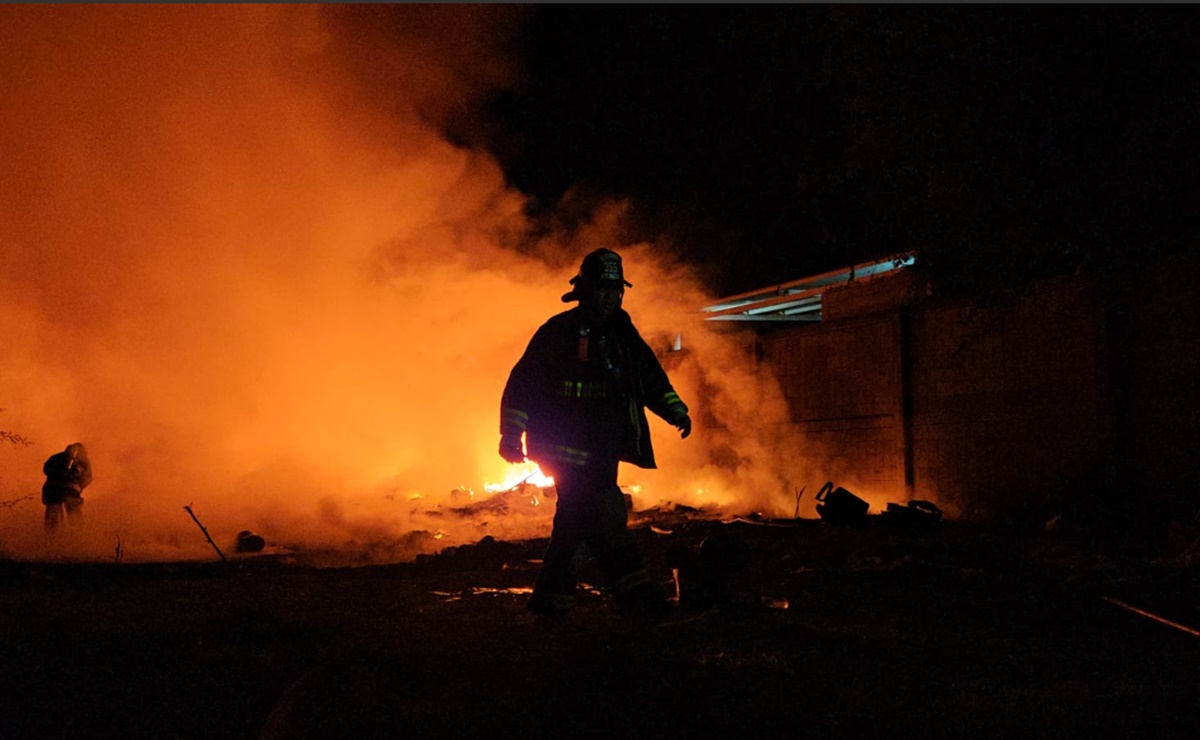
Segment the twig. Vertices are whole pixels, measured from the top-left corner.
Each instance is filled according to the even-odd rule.
[[[806,484],[796,493],[796,503],[794,516],[795,520],[799,518],[799,514],[800,500],[803,494],[806,489]]]
[[[17,433],[0,430],[0,440],[10,442],[17,445],[30,446],[34,444],[33,441]]]
[[[222,561],[227,561],[227,559],[213,540],[206,529],[201,523],[193,512],[190,505],[188,505],[183,507],[200,529],[210,544],[220,557]]]
[[[12,499],[0,501],[0,509],[11,508],[26,500],[33,499],[36,494],[29,494]]]
[[[220,557],[223,562],[228,562],[226,557],[213,540],[206,529],[197,518],[189,505],[183,507],[204,534],[206,538]],[[235,579],[235,583],[241,588],[260,611],[265,612],[266,608],[263,604],[244,582]]]

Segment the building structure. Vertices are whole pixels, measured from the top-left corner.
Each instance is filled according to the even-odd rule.
[[[789,410],[784,435],[800,439],[815,479],[828,477],[868,500],[876,513],[888,503],[924,498],[963,519],[1009,521],[1033,527],[1058,515],[1079,521],[1186,520],[1200,513],[1197,467],[1192,460],[1197,436],[1198,316],[1196,291],[1180,277],[1196,266],[1192,255],[1119,275],[1062,277],[1038,283],[1021,296],[995,305],[937,296],[936,287],[921,285],[911,267],[917,256],[906,253],[722,299],[700,310],[708,321],[738,322],[733,330],[753,334],[755,362],[778,379]]]

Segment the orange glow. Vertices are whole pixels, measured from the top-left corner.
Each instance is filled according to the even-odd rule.
[[[553,507],[534,496],[536,515],[492,509],[464,519],[461,491],[479,489],[496,496],[537,469],[506,464],[497,454],[499,399],[508,372],[539,324],[565,307],[559,299],[583,254],[602,243],[620,249],[633,284],[624,303],[649,342],[664,350],[683,331],[689,354],[669,370],[683,399],[718,422],[683,442],[668,424],[650,419],[659,470],[621,469],[643,508],[667,501],[791,515],[799,455],[779,453],[785,441],[770,437],[787,408],[774,380],[757,376],[744,348],[707,329],[694,312],[712,301],[690,270],[651,245],[621,242],[622,203],[597,204],[590,226],[569,235],[537,236],[523,214],[525,202],[487,152],[458,147],[441,134],[440,118],[505,80],[502,24],[476,22],[487,6],[414,6],[392,12],[437,14],[437,22],[407,23],[405,38],[376,39],[346,32],[331,7],[307,5],[85,5],[0,6],[0,79],[6,80],[0,137],[5,152],[0,193],[0,403],[3,427],[37,442],[31,446],[0,445],[0,501],[21,501],[0,509],[0,554],[8,557],[110,560],[118,542],[123,562],[212,558],[212,550],[181,507],[189,504],[224,550],[241,529],[261,533],[275,552],[353,552],[351,560],[399,560],[489,534],[514,537],[548,534]],[[42,537],[38,492],[44,458],[78,440],[90,450],[96,479],[84,494],[86,529],[50,547]],[[538,474],[525,481],[540,488],[553,483]],[[713,450],[735,463],[713,464]],[[386,97],[371,86],[386,79]]]
[[[520,485],[525,484],[542,488],[554,486],[554,479],[544,475],[536,464],[531,462],[527,462],[521,465],[512,467],[502,483],[485,485],[485,490],[494,493],[514,488]]]

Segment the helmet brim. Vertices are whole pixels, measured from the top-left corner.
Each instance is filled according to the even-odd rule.
[[[572,290],[561,296],[561,301],[565,303],[580,300],[580,290],[589,287],[606,284],[612,284],[623,283],[625,287],[632,288],[633,284],[626,280],[617,281],[613,280],[598,280],[588,281],[582,280],[582,276],[577,275],[569,280],[570,284],[574,286]]]

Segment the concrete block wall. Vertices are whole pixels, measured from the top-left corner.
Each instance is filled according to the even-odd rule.
[[[827,480],[831,480],[868,500],[876,511],[882,509],[888,501],[904,501],[904,478],[899,363],[899,324],[893,314],[882,314],[831,323],[800,325],[767,333],[761,338],[763,363],[775,371],[790,409],[790,430],[780,430],[798,441],[796,446],[805,463],[810,496]]]
[[[1092,293],[1075,280],[1048,284],[1014,306],[993,310],[964,306],[927,307],[908,312],[911,367],[911,421],[910,450],[914,491],[918,497],[932,499],[966,519],[989,519],[997,517],[1033,522],[1059,514],[1077,489],[1102,483],[1105,477],[1105,381]]]
[[[1134,497],[1152,515],[1194,523],[1200,519],[1200,318],[1200,292],[1196,288],[1196,275],[1200,273],[1200,253],[1193,251],[1171,255],[1140,269],[1119,271],[1103,282],[1103,312],[1111,389],[1113,445],[1119,495]]]
[[[1037,285],[1026,297],[1000,309],[928,299],[907,307],[862,284],[869,294],[859,301],[850,285],[839,289],[838,316],[820,323],[759,329],[762,365],[777,375],[790,408],[790,420],[780,436],[791,435],[815,486],[827,477],[867,498],[878,511],[886,502],[920,498],[936,501],[949,515],[972,520],[1013,520],[1030,526],[1119,499],[1177,521],[1194,521],[1200,514],[1200,318],[1200,300],[1192,276],[1200,273],[1200,256],[1184,254],[1100,281],[1067,277]],[[883,301],[884,310],[855,316],[852,309],[876,309]]]

